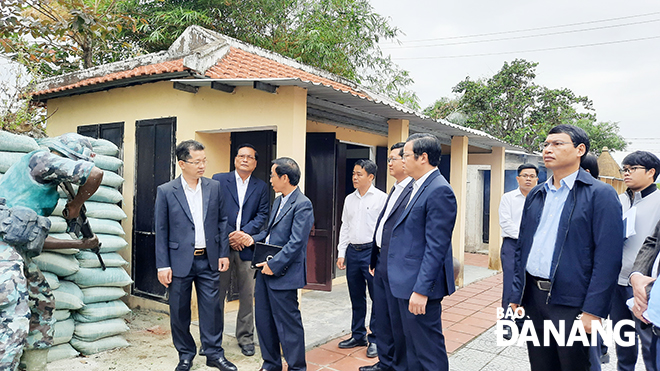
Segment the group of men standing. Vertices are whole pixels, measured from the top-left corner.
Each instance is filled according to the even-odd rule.
[[[255,354],[252,322],[254,317],[263,361],[261,370],[282,371],[282,353],[290,370],[306,370],[304,336],[297,291],[306,284],[306,245],[314,220],[312,204],[297,187],[301,174],[298,164],[288,157],[273,160],[270,179],[273,190],[281,194],[274,202],[269,214],[269,192],[264,182],[252,176],[258,155],[253,145],[240,145],[235,158],[236,171],[203,178],[207,161],[202,143],[190,140],[179,144],[175,150],[182,176],[158,187],[155,210],[156,252],[159,281],[168,288],[173,342],[179,354],[178,371],[190,370],[197,350],[189,329],[191,320],[190,305],[193,281],[197,292],[200,323],[201,353],[205,353],[207,365],[225,371],[237,370],[236,366],[225,358],[222,343],[224,297],[228,288],[230,269],[235,272],[240,300],[237,322],[237,339],[244,356]],[[377,166],[370,159],[356,162],[353,175],[356,191],[347,197],[342,218],[337,266],[346,271],[353,312],[352,337],[338,345],[344,348],[368,345],[368,357],[379,356],[380,362],[365,369],[372,370],[436,370],[449,369],[441,323],[441,299],[455,290],[451,246],[451,237],[456,215],[456,202],[452,189],[437,168],[441,154],[440,142],[434,135],[417,134],[393,146],[388,161],[390,173],[397,181],[389,196],[372,185]],[[250,268],[255,241],[282,247],[272,259],[257,265],[257,271]],[[365,326],[367,286],[374,303],[369,336]]]
[[[347,270],[347,280],[352,307],[351,337],[337,344],[341,349],[367,345],[367,356],[380,358],[375,365],[359,367],[361,371],[398,370],[448,370],[448,363],[441,321],[441,299],[455,291],[451,239],[457,211],[455,196],[447,181],[439,172],[441,149],[439,140],[431,134],[413,134],[405,142],[392,145],[388,160],[389,173],[397,180],[388,195],[376,189],[372,183],[377,167],[371,160],[361,160],[356,163],[353,172],[355,192],[346,197],[342,219],[337,266]],[[370,324],[371,334],[366,337],[365,318],[367,305],[365,291],[367,286],[373,303]]]
[[[190,371],[197,349],[190,331],[191,313],[190,308],[192,285],[194,281],[198,300],[201,345],[200,354],[206,355],[206,365],[225,371],[234,371],[238,368],[225,358],[222,346],[222,336],[224,324],[224,300],[229,287],[231,271],[235,274],[239,297],[236,336],[243,355],[250,356],[255,355],[254,336],[254,325],[256,321],[263,362],[261,370],[282,371],[281,348],[290,370],[305,370],[304,335],[296,290],[306,285],[306,244],[314,221],[311,202],[297,188],[301,173],[296,161],[283,157],[273,161],[270,178],[273,190],[282,194],[275,201],[269,217],[269,192],[265,182],[252,176],[259,154],[251,144],[240,145],[234,160],[235,171],[216,175],[211,179],[203,177],[207,162],[203,144],[189,139],[179,144],[175,150],[182,176],[158,187],[155,209],[156,253],[159,282],[168,288],[173,343],[180,357],[176,371]],[[270,260],[259,264],[256,272],[250,267],[255,241],[281,246],[281,251]]]
[[[646,370],[658,370],[658,342],[651,319],[642,315],[647,310],[650,287],[658,274],[658,238],[660,234],[660,196],[655,182],[660,168],[660,160],[649,152],[635,151],[623,159],[622,175],[628,190],[617,197],[614,188],[594,179],[599,171],[588,164],[589,138],[582,129],[569,125],[559,125],[552,129],[541,146],[544,164],[553,174],[545,183],[536,186],[538,171],[535,166],[527,164],[518,168],[519,189],[504,194],[500,207],[500,220],[504,237],[501,253],[503,272],[503,306],[522,307],[527,319],[532,321],[539,343],[527,342],[531,370],[600,370],[601,345],[592,347],[579,342],[567,342],[573,322],[581,321],[587,333],[591,333],[593,325],[609,316],[614,325],[621,320],[635,320],[636,327],[625,326],[621,328],[622,335],[631,334],[635,340],[632,346],[615,345],[619,370],[634,370],[640,341]],[[563,345],[545,329],[548,320],[556,327],[566,324]]]

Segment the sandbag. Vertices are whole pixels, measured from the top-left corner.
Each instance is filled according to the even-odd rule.
[[[113,301],[87,304],[81,309],[72,313],[72,318],[77,322],[89,323],[90,322],[96,322],[109,319],[121,317],[131,311],[121,300],[115,300]]]
[[[27,153],[35,150],[39,148],[39,146],[36,141],[32,138],[25,135],[20,135],[12,133],[5,131],[0,131],[0,151],[7,152],[18,152]]]
[[[90,251],[85,250],[81,250],[76,256],[81,268],[100,268],[101,265],[96,254]],[[129,264],[128,263],[122,256],[116,253],[102,253],[101,256],[106,267],[121,267]]]
[[[69,343],[65,343],[49,348],[48,357],[48,362],[53,362],[59,360],[73,358],[79,355],[79,352],[74,349]]]
[[[94,286],[111,287],[122,287],[130,284],[133,282],[127,272],[122,268],[111,267],[104,270],[97,268],[81,268],[74,274],[65,278],[68,280],[74,282],[81,288],[94,287]]]
[[[60,277],[70,276],[79,270],[79,264],[75,257],[70,255],[66,255],[49,252],[43,252],[38,256],[34,257],[33,259],[41,271],[51,272]]]
[[[61,255],[74,255],[80,251],[79,250],[73,247],[68,249],[49,250],[45,252]],[[72,241],[72,245],[70,246],[73,246],[73,242],[75,239],[71,237],[68,233],[49,233],[49,237],[67,241]]]
[[[71,311],[69,310],[55,310],[53,313],[53,318],[57,321],[63,321],[71,317]]]
[[[77,340],[81,340],[89,342],[123,333],[129,330],[129,328],[121,317],[112,319],[90,323],[78,323],[75,325],[74,336]]]
[[[82,308],[84,304],[83,300],[84,296],[80,288],[74,283],[66,280],[62,280],[58,289],[52,291],[55,298],[55,308],[59,310],[65,309],[70,310],[76,310]]]
[[[115,336],[109,337],[90,342],[88,342],[73,338],[70,343],[74,348],[84,355],[90,355],[104,351],[117,348],[127,347],[130,345],[124,338],[119,335]]]
[[[0,152],[0,172],[6,173],[9,168],[15,163],[19,161],[21,157],[25,155],[25,153],[13,152]]]
[[[49,233],[53,234],[54,233],[65,233],[66,231],[67,225],[67,221],[63,218],[64,217],[52,215],[48,217],[51,222]]]
[[[108,219],[117,221],[125,219],[127,216],[121,208],[115,204],[102,202],[87,201],[85,202],[86,216],[92,218]],[[60,198],[56,207],[52,214],[49,218],[51,219],[51,233],[59,232],[63,232],[61,224],[62,222],[67,223],[63,216],[62,212],[66,203],[66,199]],[[61,226],[55,228],[59,230],[53,231],[53,224],[57,223]],[[64,226],[66,229],[66,224]]]
[[[75,323],[73,319],[68,319],[63,321],[58,321],[54,324],[53,328],[54,332],[53,337],[53,345],[57,345],[67,343],[71,340],[74,333]]]
[[[88,218],[91,229],[96,233],[110,234],[123,236],[125,233],[121,225],[118,221],[105,219],[93,218]]]
[[[123,165],[123,161],[115,157],[98,154],[92,159],[97,167],[103,170],[116,171]]]
[[[115,252],[120,250],[128,246],[128,242],[120,236],[104,234],[97,234],[98,239],[101,243],[100,251],[103,255],[103,253]]]
[[[105,171],[104,169],[104,175],[102,180],[101,185],[115,188],[119,188],[123,183],[125,179],[116,173],[109,171]]]
[[[84,288],[81,290],[83,294],[83,302],[86,304],[111,301],[119,299],[127,295],[123,288],[117,287],[90,287],[88,288]]]
[[[90,196],[89,201],[111,203],[115,204],[123,200],[122,194],[116,189],[111,187],[105,186],[100,186],[94,194]],[[62,216],[62,210],[66,201],[67,195],[59,188],[58,191],[60,198],[66,200],[60,205],[59,201],[55,210],[52,215]],[[73,185],[74,190],[77,194],[78,187],[77,185]]]
[[[97,155],[116,156],[118,153],[118,147],[113,143],[105,139],[90,139],[93,150]]]
[[[60,286],[59,278],[54,274],[50,272],[42,272],[48,284],[51,289],[51,290],[55,290],[59,288]]]

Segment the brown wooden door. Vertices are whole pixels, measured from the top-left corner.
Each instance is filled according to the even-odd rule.
[[[332,286],[333,265],[335,260],[335,233],[336,226],[335,222],[337,202],[336,197],[336,158],[337,154],[335,133],[307,133],[305,181],[305,194],[313,203],[315,221],[307,247],[307,284],[306,288],[315,290],[330,291]]]

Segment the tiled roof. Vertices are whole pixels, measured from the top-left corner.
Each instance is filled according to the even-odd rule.
[[[320,84],[361,97],[368,97],[363,93],[359,92],[352,88],[346,85],[278,62],[231,46],[229,53],[220,61],[206,72],[206,76],[211,78],[220,79],[279,78],[297,78],[303,81],[307,81]]]
[[[297,78],[303,81],[307,81],[328,86],[340,91],[347,92],[360,97],[368,97],[364,93],[359,92],[345,84],[322,77],[240,49],[231,47],[229,52],[216,64],[206,71],[206,77],[220,79],[279,78]],[[182,58],[174,61],[170,61],[138,67],[130,70],[112,73],[99,77],[85,79],[75,83],[36,92],[36,96],[124,79],[148,75],[156,75],[165,73],[186,71],[191,69],[184,66]]]
[[[103,76],[85,79],[75,83],[36,92],[33,94],[37,96],[62,91],[79,88],[84,86],[88,86],[135,77],[162,74],[164,73],[179,72],[191,70],[183,65],[183,59],[173,60],[155,64],[137,67],[130,70],[112,73]]]

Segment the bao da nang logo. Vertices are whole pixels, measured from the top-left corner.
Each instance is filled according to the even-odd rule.
[[[518,307],[515,311],[508,307],[506,311],[501,307],[496,309],[498,320],[496,324],[495,333],[497,345],[502,346],[516,345],[523,346],[527,342],[531,342],[536,346],[549,346],[551,337],[560,346],[570,346],[580,343],[586,346],[596,346],[599,333],[605,345],[609,346],[614,343],[620,346],[633,346],[635,342],[635,330],[622,332],[621,328],[627,325],[634,329],[635,323],[631,320],[620,320],[613,325],[611,320],[599,321],[592,321],[590,334],[587,333],[579,316],[573,321],[560,320],[555,323],[549,320],[544,320],[540,328],[535,326],[532,320],[525,316],[524,308]],[[542,335],[543,345],[538,339]]]

